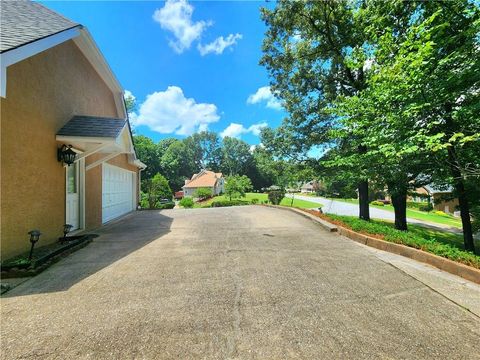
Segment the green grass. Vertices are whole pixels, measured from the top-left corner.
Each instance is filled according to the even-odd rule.
[[[321,204],[312,202],[298,199],[294,199],[293,203],[293,207],[304,208],[308,209],[311,208],[318,208],[324,206]],[[209,207],[213,201],[220,201],[229,200],[229,197],[224,195],[220,195],[202,202],[194,204],[194,208],[202,208]],[[264,193],[247,193],[245,198],[241,198],[241,200],[245,200],[250,201],[253,199],[258,199],[258,204],[262,203],[268,199],[268,195]],[[286,206],[292,206],[290,198],[284,198],[281,203],[281,205]]]
[[[407,208],[407,217],[428,222],[446,225],[458,228],[462,228],[462,224],[460,219],[449,215],[444,216],[442,215],[438,215],[433,212],[425,212],[415,209]],[[392,205],[376,206],[378,205],[369,205],[372,207],[389,211],[394,213],[394,209]],[[331,200],[339,201],[354,204],[358,204],[358,199],[348,199],[332,198]]]
[[[394,225],[390,222],[375,220],[369,222],[353,217],[327,214],[326,216],[334,220],[340,221],[353,230],[359,232],[374,235],[379,235],[383,236],[384,240],[405,245],[419,249],[480,269],[480,256],[464,250],[462,235],[456,234],[450,232],[434,230],[418,225],[409,225],[409,230],[405,232],[394,229]],[[480,241],[476,239],[476,248],[480,248]]]

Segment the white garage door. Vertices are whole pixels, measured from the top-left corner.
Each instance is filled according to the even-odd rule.
[[[135,182],[134,179],[135,173],[104,163],[102,166],[102,222],[104,223],[131,211],[134,210],[134,186]]]

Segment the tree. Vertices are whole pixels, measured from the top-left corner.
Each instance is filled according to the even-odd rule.
[[[195,164],[198,170],[205,169],[209,169],[213,171],[219,171],[222,158],[222,153],[221,144],[217,134],[209,131],[202,131],[202,132],[191,135],[184,140],[186,145],[192,150]]]
[[[152,178],[150,179],[143,180],[144,183],[143,186],[146,191],[149,205],[149,208],[155,208],[158,204],[159,200],[163,199],[167,199],[171,200],[172,196],[172,192],[165,177],[158,173]]]
[[[277,2],[273,10],[262,8],[262,17],[268,27],[263,45],[263,56],[261,62],[267,69],[272,79],[272,92],[282,100],[289,115],[284,124],[285,134],[292,134],[295,142],[305,148],[324,143],[331,143],[332,139],[327,136],[328,132],[338,121],[338,116],[330,111],[333,102],[340,96],[353,96],[365,87],[365,65],[369,59],[363,20],[357,13],[359,8],[346,1],[291,1],[283,0]],[[369,220],[368,193],[368,180],[361,176],[358,187],[360,198],[360,218]],[[350,53],[364,54],[362,62],[350,62]],[[364,146],[359,138],[356,149],[360,154],[364,154]],[[367,164],[362,162],[357,172],[360,176]]]
[[[228,175],[232,175],[245,174],[248,168],[251,164],[252,159],[252,155],[250,152],[250,146],[245,142],[236,138],[228,137],[223,138],[222,157],[222,162],[221,166],[222,172]]]
[[[134,135],[133,138],[135,148],[137,156],[140,160],[148,166],[142,173],[142,177],[145,179],[150,179],[157,173],[161,172],[160,158],[157,145],[149,138],[143,135]]]
[[[242,176],[238,175],[228,176],[225,183],[225,193],[231,201],[233,197],[234,198],[245,197],[246,192],[250,191],[252,189],[252,185],[251,181],[247,176],[243,175]]]
[[[169,181],[171,187],[176,190],[181,188],[184,184],[184,180],[191,177],[196,170],[195,164],[193,160],[193,154],[190,148],[188,148],[184,142],[179,140],[171,142],[161,157],[161,165],[164,172]]]

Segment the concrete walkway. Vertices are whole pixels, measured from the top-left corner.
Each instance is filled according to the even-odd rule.
[[[104,229],[94,242],[7,293],[1,300],[1,359],[201,359],[383,359],[387,358],[430,359],[478,359],[480,352],[480,318],[466,308],[474,309],[480,298],[480,287],[414,262],[409,264],[367,248],[335,234],[328,233],[310,220],[288,211],[257,206],[184,210],[142,211]],[[447,288],[458,297],[449,296]],[[461,302],[469,297],[472,302]]]
[[[359,212],[359,208],[358,204],[355,204],[329,199],[322,197],[304,196],[295,194],[295,198],[321,204],[323,205],[322,209],[325,213],[329,213],[339,215],[358,216]],[[461,229],[442,224],[428,222],[416,219],[407,218],[408,223],[418,224],[442,230],[447,230],[456,233],[462,233]],[[395,218],[394,213],[390,211],[379,209],[374,207],[370,207],[370,217],[376,219],[386,220],[394,222]],[[287,193],[287,197],[291,197],[291,195]]]

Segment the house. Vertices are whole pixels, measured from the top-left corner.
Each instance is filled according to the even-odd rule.
[[[225,179],[221,173],[216,173],[212,171],[207,170],[203,170],[198,173],[193,175],[190,180],[185,180],[185,184],[182,188],[185,196],[194,196],[195,191],[200,188],[208,188],[212,190],[212,195],[218,195],[224,192]]]
[[[303,193],[316,193],[320,188],[320,183],[316,181],[311,181],[304,183],[300,188],[300,192]]]
[[[438,210],[447,213],[454,213],[455,209],[459,204],[458,199],[454,197],[453,193],[453,189],[451,186],[445,187],[440,187],[432,185],[425,185],[425,186],[415,189],[414,193],[411,197],[412,201],[426,202],[430,202],[432,205],[434,210]]]
[[[1,19],[2,25],[0,41],[1,99],[1,252],[2,260],[18,254],[30,248],[28,230],[37,229],[42,233],[39,246],[56,241],[61,234],[64,224],[71,224],[76,231],[93,229],[136,209],[139,201],[140,172],[145,166],[136,156],[121,87],[87,29],[37,3],[26,1],[1,1]]]

